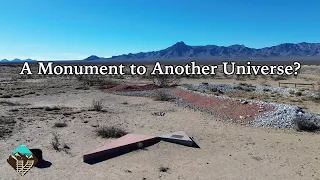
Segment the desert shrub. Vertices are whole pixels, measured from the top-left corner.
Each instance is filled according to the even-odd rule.
[[[16,122],[13,118],[1,117],[0,118],[0,125],[2,125],[15,124]]]
[[[35,94],[37,92],[31,91],[30,91],[26,93],[26,95]]]
[[[233,89],[239,90],[243,90],[244,89],[240,86],[234,86]]]
[[[111,88],[119,84],[118,82],[111,79],[107,79],[98,77],[92,78],[81,76],[77,76],[78,80],[84,82],[82,87],[79,87],[79,89],[87,89],[89,85],[90,86],[98,86],[100,90],[101,89],[106,89]]]
[[[212,92],[217,92],[217,88],[215,87],[211,87],[210,90]]]
[[[296,117],[293,121],[294,125],[296,129],[296,130],[301,131],[307,131],[311,132],[319,129],[318,123],[316,118],[315,116],[308,113],[307,113],[300,117]]]
[[[53,133],[53,138],[51,142],[51,145],[54,150],[59,151],[60,151],[60,147],[59,149],[60,143],[59,136],[57,134]]]
[[[272,91],[270,89],[266,88],[263,89],[264,92],[267,92]]]
[[[245,83],[239,83],[239,86],[249,86],[249,84]]]
[[[10,94],[3,94],[5,95],[1,95],[0,98],[10,98],[14,95]]]
[[[15,109],[11,109],[8,111],[13,112],[18,112],[20,110],[17,108],[13,108]]]
[[[111,127],[102,127],[97,129],[96,131],[96,135],[103,138],[119,138],[127,134],[128,134],[125,130],[119,127],[113,126],[109,126]]]
[[[239,84],[233,87],[233,89],[242,90],[247,91],[245,92],[250,92],[255,91],[255,87],[257,87],[251,84],[243,83],[239,83]]]
[[[156,89],[158,90],[155,90],[153,94],[153,98],[157,101],[169,101],[173,99],[173,98],[169,92],[167,91],[169,90],[160,89]]]
[[[253,88],[247,87],[244,89],[246,92],[251,92],[256,90]]]
[[[60,128],[67,127],[67,123],[63,122],[57,122],[59,123],[55,123],[53,127],[58,128]]]
[[[100,89],[106,89],[114,87],[118,85],[119,85],[119,83],[111,79],[100,79],[99,81],[99,78],[97,82]]]
[[[161,87],[169,87],[178,85],[180,81],[180,79],[171,75],[160,75],[158,74],[153,76],[153,83],[158,86]]]
[[[64,144],[63,147],[64,149],[68,149],[69,151],[70,147],[66,144]]]
[[[317,93],[314,95],[310,97],[312,101],[319,103],[320,101],[320,92],[318,93]]]
[[[101,111],[103,108],[103,100],[93,100],[92,105],[92,110],[97,111]]]
[[[297,96],[302,96],[302,92],[300,91],[298,91],[294,94]]]
[[[165,166],[161,166],[159,169],[160,172],[167,172],[171,169],[169,167]]]
[[[295,91],[293,90],[289,90],[289,94],[293,95],[294,93],[295,95]]]
[[[16,122],[13,117],[7,116],[0,116],[0,139],[1,139],[7,136],[11,136],[13,134]]]

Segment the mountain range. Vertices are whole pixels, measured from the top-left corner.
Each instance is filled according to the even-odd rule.
[[[288,43],[280,44],[275,46],[260,48],[261,49],[245,47],[247,46],[237,44],[229,46],[206,45],[202,46],[195,46],[187,45],[182,41],[176,43],[168,48],[157,51],[143,52],[132,54],[134,53],[125,54],[117,56],[113,56],[110,58],[106,58],[100,57],[93,55],[84,60],[153,60],[157,59],[161,60],[176,59],[195,59],[193,60],[202,59],[266,59],[266,60],[274,58],[288,58],[293,57],[300,58],[313,57],[320,58],[320,43],[310,43],[304,42],[295,44],[293,43]]]
[[[182,40],[169,47],[161,50],[155,51],[132,53],[115,56],[108,58],[92,55],[84,59],[85,62],[89,61],[92,62],[115,62],[124,61],[129,62],[138,61],[151,62],[150,60],[165,60],[169,61],[176,60],[228,60],[232,59],[239,60],[286,60],[291,59],[308,60],[312,60],[312,61],[320,59],[320,43],[309,43],[305,42],[297,43],[285,43],[274,46],[261,48],[252,48],[237,44],[228,46],[207,45],[199,46],[194,46],[185,44]],[[4,59],[0,61],[1,62],[11,62],[15,63],[28,62],[36,62],[36,60],[28,59],[23,60],[19,59],[15,59],[11,60]],[[69,62],[71,60],[65,60]]]
[[[12,60],[8,60],[6,59],[0,60],[0,62],[6,63],[11,62],[15,63],[26,62],[35,62],[38,60],[28,59],[23,60],[16,58]]]

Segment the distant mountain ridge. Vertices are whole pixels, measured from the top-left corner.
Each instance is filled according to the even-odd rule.
[[[12,60],[5,59],[1,60],[0,61],[1,62],[34,62],[38,60],[35,60],[29,58],[24,60],[23,60],[16,58]]]
[[[93,55],[90,56],[83,60],[95,60],[100,59],[100,57]]]
[[[104,58],[92,55],[85,60],[138,60],[157,59],[161,60],[166,59],[204,59],[227,58],[232,58],[261,59],[277,58],[294,57],[320,57],[320,43],[310,43],[304,42],[295,44],[293,43],[287,43],[281,44],[274,46],[257,49],[258,48],[250,48],[243,45],[235,44],[236,45],[226,46],[209,45],[201,46],[194,46],[186,45],[182,40],[167,48],[157,51],[134,53],[125,54],[117,56],[113,56],[110,58]]]

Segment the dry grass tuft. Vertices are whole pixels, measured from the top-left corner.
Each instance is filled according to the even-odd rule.
[[[125,130],[119,127],[114,126],[110,126],[110,127],[105,126],[105,127],[98,128],[96,131],[96,135],[103,138],[119,138],[127,134],[128,134]]]
[[[59,147],[60,145],[60,141],[59,136],[55,133],[53,133],[53,138],[51,142],[51,145],[54,150],[59,151],[60,151],[60,147]]]
[[[156,91],[155,89],[153,96],[154,100],[159,101],[169,101],[173,99],[172,95],[166,90],[162,89],[157,89]]]
[[[103,100],[93,100],[92,105],[92,110],[95,111],[101,111],[103,108]]]

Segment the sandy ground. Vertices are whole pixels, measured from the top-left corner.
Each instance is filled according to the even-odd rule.
[[[188,179],[192,180],[233,179],[320,179],[320,141],[319,134],[286,130],[249,127],[222,121],[208,114],[180,107],[171,102],[163,102],[155,101],[149,98],[132,97],[112,95],[98,90],[76,90],[72,80],[59,81],[50,79],[27,81],[30,88],[26,91],[37,91],[22,97],[13,97],[6,100],[30,105],[12,106],[0,105],[0,116],[6,116],[17,120],[17,127],[10,138],[0,139],[0,157],[3,163],[0,164],[0,179],[6,180],[13,179],[23,179],[5,162],[13,150],[21,144],[25,144],[28,148],[39,148],[43,150],[44,159],[52,163],[50,167],[41,169],[35,167],[22,178],[36,180],[52,179],[56,180],[67,179],[71,180],[88,179],[100,180],[105,179],[132,179],[136,180],[149,179]],[[106,125],[119,125],[129,132],[156,136],[182,130],[195,139],[201,149],[192,148],[164,142],[159,143],[144,150],[137,151],[93,165],[84,164],[81,156],[113,140],[96,137],[95,128]],[[59,134],[61,144],[67,144],[71,149],[66,152],[56,152],[50,144],[54,133]],[[94,99],[103,99],[105,112],[87,111]],[[34,109],[30,107],[40,107],[58,105],[67,107],[59,111],[46,111],[42,109]],[[62,128],[52,128],[55,122],[66,122],[69,126]],[[166,112],[165,116],[159,117],[150,114],[158,111]],[[159,172],[160,166],[169,167],[169,172]],[[59,86],[52,82],[59,82]],[[64,115],[65,112],[72,112]]]

